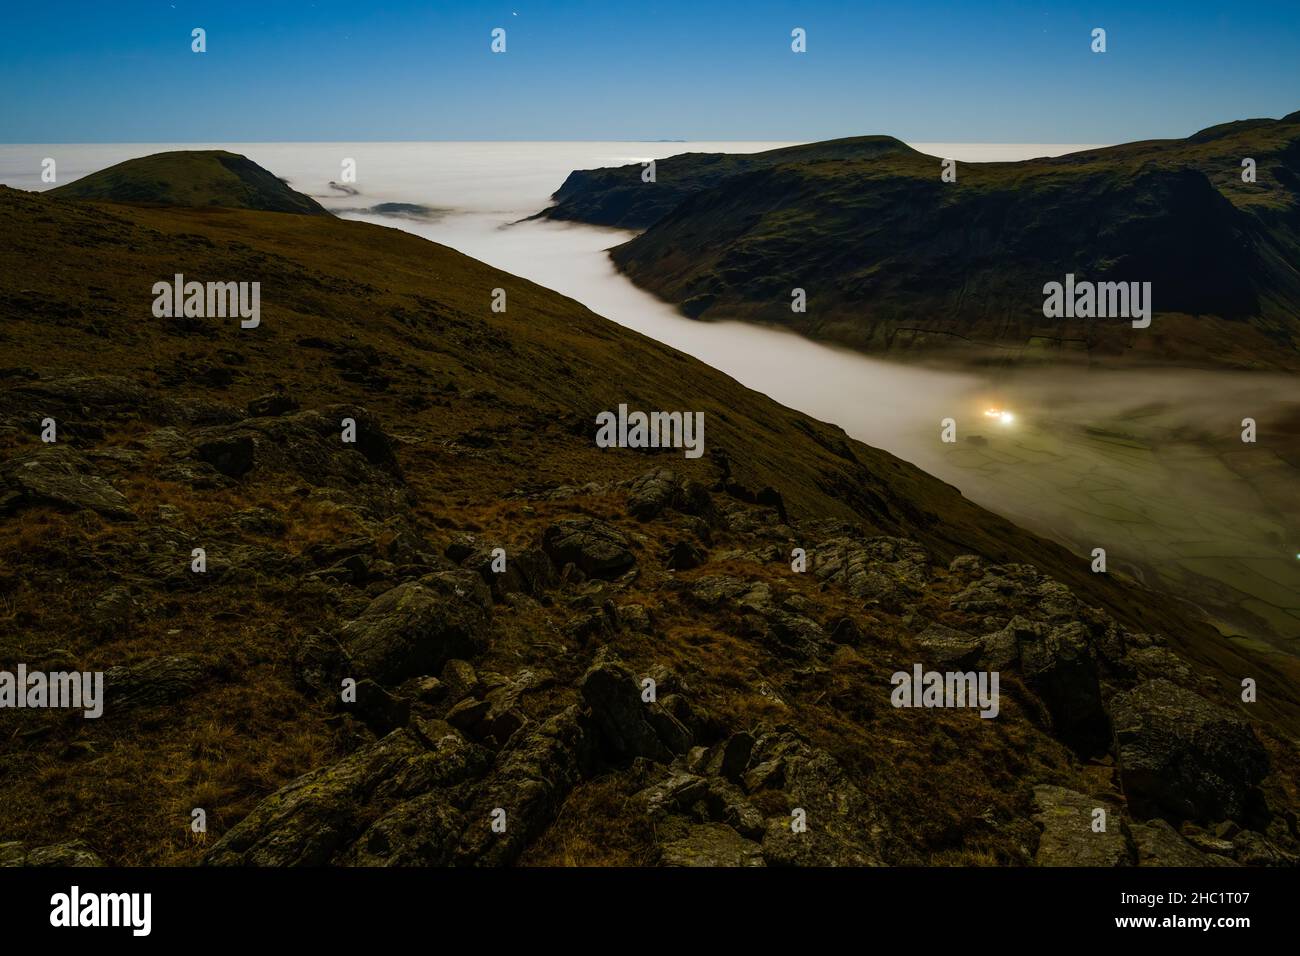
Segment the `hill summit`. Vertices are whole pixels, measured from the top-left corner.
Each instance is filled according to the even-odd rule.
[[[195,207],[218,207],[324,216],[331,214],[313,199],[290,188],[286,183],[244,156],[222,150],[167,151],[129,160],[51,190],[50,194],[58,197],[132,204]]]

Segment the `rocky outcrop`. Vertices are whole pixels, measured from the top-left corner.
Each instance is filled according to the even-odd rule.
[[[305,775],[267,798],[216,842],[203,861],[207,865],[308,866],[348,860],[422,858],[431,836],[408,822],[419,818],[424,805],[401,810],[406,801],[429,795],[460,783],[483,768],[487,754],[445,725],[423,724],[391,733],[338,762]],[[403,833],[421,845],[410,849],[397,837]],[[365,833],[358,848],[351,846]],[[425,860],[433,864],[444,860]]]

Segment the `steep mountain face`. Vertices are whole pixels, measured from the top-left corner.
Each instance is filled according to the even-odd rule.
[[[1300,369],[1300,115],[1282,119],[1225,124],[1184,140],[1147,142],[1017,163],[958,164],[955,182],[942,182],[940,161],[895,144],[870,155],[832,156],[834,142],[817,152],[772,151],[743,166],[732,157],[683,156],[659,163],[656,183],[640,183],[637,166],[570,175],[548,216],[647,228],[610,253],[631,279],[697,317],[742,318],[789,327],[803,333],[870,351],[995,349],[1001,359],[1087,354],[1092,359],[1174,360],[1193,364]],[[1044,285],[1068,276],[1092,282],[1151,283],[1152,324],[1138,329],[1125,317],[1045,318]],[[806,292],[806,312],[791,309],[795,288]],[[1244,159],[1254,161],[1256,181],[1242,182]]]
[[[49,194],[65,198],[139,204],[191,207],[214,207],[294,213],[325,216],[331,214],[313,199],[294,190],[272,174],[243,156],[222,150],[172,151],[129,160],[50,190]]]
[[[0,669],[104,671],[108,699],[100,719],[47,710],[5,710],[0,749],[0,863],[412,864],[615,863],[681,865],[1282,862],[1295,859],[1300,675],[1286,657],[1251,658],[1174,604],[973,506],[949,486],[542,288],[400,231],[325,217],[85,203],[0,189],[6,231],[0,267]],[[634,409],[703,411],[706,455],[596,447],[596,416],[625,402]],[[154,317],[152,286],[180,271],[188,281],[261,282],[261,323],[243,329],[237,317]],[[925,669],[1000,673],[998,709],[893,707],[893,675]],[[1241,702],[1242,678],[1259,682],[1258,703]],[[1095,806],[1120,822],[1093,833]],[[193,810],[204,810],[209,834],[192,836]],[[507,312],[492,312],[493,289],[507,290]]]

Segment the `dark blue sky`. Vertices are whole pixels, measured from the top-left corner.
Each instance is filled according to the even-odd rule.
[[[88,3],[6,3],[0,50],[0,142],[45,142],[507,139],[729,139],[808,140],[882,132],[913,141],[1095,143],[1182,135],[1227,120],[1300,110],[1300,2],[930,2],[926,0],[785,3],[694,0],[634,3],[609,0],[485,3],[245,0],[154,2],[96,0]],[[191,28],[207,29],[208,53],[190,52]],[[790,30],[807,29],[808,53],[790,52]],[[1092,28],[1107,29],[1107,53],[1090,52]],[[490,32],[507,29],[507,53],[490,53]]]

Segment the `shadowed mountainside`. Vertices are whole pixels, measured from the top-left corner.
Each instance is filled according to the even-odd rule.
[[[948,485],[545,289],[403,232],[329,217],[91,203],[0,188],[0,210],[9,224],[0,260],[0,667],[105,670],[109,699],[101,719],[41,710],[6,711],[0,754],[0,863],[589,864],[739,865],[1272,863],[1296,859],[1298,675],[1289,657],[1250,658],[1175,604],[974,506]],[[704,412],[706,456],[596,448],[594,416],[616,406]],[[914,666],[1001,671],[1000,714],[987,721],[968,708],[892,708],[890,675]],[[151,286],[178,272],[195,281],[261,282],[261,325],[243,330],[236,319],[153,318]],[[1125,822],[1093,835],[1091,808],[1101,805]],[[1241,677],[1259,681],[1260,703],[1240,702]],[[194,807],[206,809],[210,838],[189,831]],[[795,808],[808,812],[808,834],[790,832]],[[495,288],[508,291],[508,312],[490,311]],[[791,570],[792,548],[807,550],[807,572]],[[58,442],[41,442],[43,419],[57,421]],[[507,811],[506,833],[490,830],[496,808]],[[356,443],[341,440],[345,418],[357,424]],[[205,549],[206,571],[192,571],[193,549]]]
[[[691,153],[657,162],[656,183],[641,182],[641,165],[575,172],[554,195],[557,204],[538,215],[646,230],[611,251],[614,262],[637,284],[678,305],[688,316],[738,318],[774,324],[868,351],[991,350],[1000,360],[1063,357],[1291,369],[1300,365],[1300,112],[1278,120],[1250,120],[1213,127],[1183,140],[1148,141],[1019,163],[958,163],[956,182],[941,182],[941,163],[885,136],[840,140],[743,156]],[[1149,329],[1134,329],[1125,319],[1048,319],[1042,315],[1045,282],[1063,282],[1067,273],[1092,281],[1151,282],[1154,318]],[[791,311],[794,288],[807,291],[807,312]],[[1256,182],[1241,180],[1245,158],[1256,162]]]
[[[294,190],[272,174],[245,157],[222,150],[171,151],[128,160],[48,191],[52,195],[68,198],[137,204],[192,207],[217,207],[307,214],[324,216],[331,214],[313,199]]]

